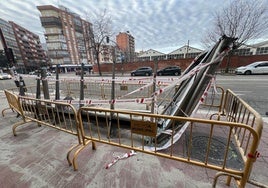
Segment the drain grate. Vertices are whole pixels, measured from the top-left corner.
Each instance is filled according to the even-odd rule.
[[[224,160],[225,152],[227,145],[226,138],[218,137],[213,137],[211,140],[208,158],[208,162],[211,164],[219,165],[223,165]],[[202,162],[205,162],[207,150],[207,148],[209,141],[209,137],[205,135],[194,135],[192,138],[192,144],[190,152],[192,158],[198,160]],[[242,169],[244,165],[243,164],[243,160],[240,154],[237,150],[234,144],[231,142],[228,149],[227,159],[226,163],[226,167],[238,169]],[[186,148],[188,148],[189,142],[189,134],[186,134]]]

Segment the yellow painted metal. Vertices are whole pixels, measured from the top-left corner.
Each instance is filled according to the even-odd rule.
[[[248,179],[253,163],[256,159],[255,156],[261,135],[263,123],[260,115],[241,99],[229,90],[226,91],[224,104],[221,101],[219,109],[223,107],[222,112],[217,113],[220,116],[225,113],[225,120],[222,118],[218,118],[214,120],[186,117],[179,117],[155,114],[141,113],[122,110],[113,110],[101,108],[87,107],[83,107],[78,110],[78,114],[83,141],[85,143],[89,140],[96,142],[102,143],[142,152],[149,154],[183,162],[215,170],[223,172],[215,177],[215,185],[218,177],[219,176],[228,174],[228,179],[227,184],[230,184],[231,178],[232,176],[237,182],[239,187],[244,187]],[[156,136],[151,135],[146,139],[137,132],[137,134],[130,129],[130,133],[120,125],[120,117],[127,119],[131,122],[136,121],[143,122],[138,125],[143,125],[152,119],[170,120],[175,123],[189,122],[189,127],[186,131],[189,136],[188,145],[186,149],[186,155],[180,154],[182,155],[176,154],[176,148],[181,147],[171,139],[171,147],[164,152],[158,151],[156,146],[152,146],[149,150],[144,143],[145,143],[149,140],[157,140]],[[191,154],[194,135],[201,132],[206,135],[208,140],[206,149],[203,154],[205,156],[203,161],[195,159]],[[210,161],[209,156],[213,149],[212,140],[219,137],[224,137],[226,140],[226,146],[223,150],[222,163],[216,164]],[[238,148],[242,157],[243,167],[242,169],[236,169],[228,165],[228,157],[232,151],[230,149],[232,143],[237,143],[236,147]],[[114,118],[113,122],[116,129],[117,135],[113,139],[107,138],[106,132],[108,132],[106,122],[100,121],[100,116],[109,116],[109,114],[114,114]],[[174,135],[178,126],[172,126],[173,128],[166,134]],[[81,118],[86,114],[87,118]]]
[[[17,135],[16,130],[19,126],[24,125],[29,122],[35,122],[39,125],[43,125],[51,127],[77,137],[78,141],[76,145],[72,146],[67,153],[67,158],[69,165],[76,164],[76,156],[82,145],[82,140],[80,131],[78,126],[77,111],[73,106],[67,103],[57,102],[50,100],[45,100],[22,96],[18,96],[10,91],[5,90],[6,97],[8,101],[10,107],[19,114],[22,120],[12,125],[13,133],[15,137]],[[74,154],[72,160],[70,156],[73,152]],[[73,166],[76,171],[77,166]]]
[[[211,119],[205,119],[189,117],[180,117],[164,115],[143,113],[124,110],[112,110],[103,108],[87,107],[81,107],[78,111],[70,104],[50,100],[36,99],[32,97],[26,97],[18,96],[18,92],[17,88],[13,90],[4,90],[9,106],[1,112],[4,117],[4,110],[11,109],[17,112],[23,120],[13,125],[13,131],[16,136],[16,128],[30,121],[36,122],[37,124],[49,126],[72,135],[77,136],[78,141],[76,145],[70,148],[67,154],[68,163],[77,171],[77,159],[80,152],[87,147],[88,143],[92,143],[92,149],[96,148],[95,142],[116,146],[170,159],[219,171],[215,177],[213,185],[216,185],[218,177],[223,176],[227,176],[227,183],[229,185],[232,177],[239,187],[244,187],[248,181],[251,170],[257,156],[257,150],[261,136],[263,124],[261,116],[238,96],[230,90],[225,91],[219,87],[220,98],[218,103],[205,102],[204,106],[211,107],[215,107],[219,112],[211,115]],[[156,125],[159,120],[172,122],[171,129],[162,133],[170,136],[171,146],[164,151],[158,150],[157,139],[156,128],[161,129],[161,125]],[[216,138],[224,139],[225,145],[222,150],[221,162],[217,164],[210,159],[210,155],[213,150],[213,143]],[[205,135],[206,147],[202,152],[203,159],[195,159],[193,148],[195,139],[197,134]],[[242,158],[243,168],[239,169],[233,168],[229,165],[229,157],[232,152],[230,149],[232,143],[234,143]],[[176,142],[173,137],[181,125],[187,123],[188,127],[185,132],[181,134],[182,139]],[[93,86],[103,98],[108,98],[105,95],[107,88],[103,85]],[[76,92],[70,84],[66,86],[67,93],[71,95]],[[139,131],[131,131],[131,123],[135,122],[134,127],[139,129]],[[150,129],[146,130],[140,127],[148,124]],[[110,136],[110,128],[114,130],[114,135]],[[35,93],[33,89],[31,94],[25,96],[31,96]],[[31,91],[30,87],[27,87],[27,91]],[[112,113],[113,120],[110,119]],[[147,143],[151,143],[149,148]],[[144,93],[151,93],[147,91]],[[120,121],[123,119],[127,121]]]

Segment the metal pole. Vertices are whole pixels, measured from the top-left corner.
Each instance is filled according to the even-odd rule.
[[[111,98],[110,109],[112,110],[114,109],[115,95],[115,66],[116,60],[115,58],[116,52],[114,47],[113,52],[113,59],[112,74],[112,79],[111,94]],[[108,136],[109,138],[112,134],[113,136],[115,131],[112,125],[113,115],[114,115],[111,111],[110,116],[110,120],[109,131]],[[115,41],[114,43],[116,44]]]
[[[115,61],[113,61],[112,72],[112,80],[111,95],[111,100],[110,109],[114,109],[114,105],[115,95]]]
[[[155,108],[155,100],[156,96],[155,98],[156,84],[156,75],[158,64],[158,62],[156,58],[154,61],[154,71],[153,75],[154,74],[153,80],[153,84],[152,88],[153,86],[152,90],[153,96],[152,100],[151,113],[154,114]]]
[[[81,73],[80,77],[81,75],[80,83],[80,102],[79,107],[82,107],[84,105],[80,103],[82,102],[81,101],[84,100],[84,63],[81,63]]]
[[[113,60],[112,73],[112,81],[111,92],[111,96],[110,109],[113,110],[114,110],[115,93],[115,60]],[[110,119],[109,132],[108,136],[109,138],[112,134],[113,136],[115,131],[112,125],[113,115],[114,115],[111,111],[110,115]]]
[[[40,84],[41,86],[40,79],[40,73],[38,73],[37,83],[36,90],[36,99],[40,99],[41,97],[41,88]]]
[[[121,65],[122,77],[124,74],[124,61],[125,59],[123,54],[121,53],[120,52],[121,58]]]
[[[60,65],[58,64],[57,63],[56,70],[56,83],[55,88],[56,86],[55,100],[59,100],[60,99],[59,86],[59,69]]]

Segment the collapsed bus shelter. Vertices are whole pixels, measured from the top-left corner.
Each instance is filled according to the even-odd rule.
[[[95,142],[98,142],[141,152],[220,171],[215,177],[214,186],[219,175],[226,175],[230,184],[230,178],[234,178],[240,187],[244,187],[249,180],[249,176],[253,163],[257,156],[257,150],[262,130],[262,121],[260,115],[251,108],[231,91],[222,92],[217,105],[214,105],[214,98],[206,104],[218,108],[217,113],[211,115],[211,120],[196,118],[195,113],[203,102],[208,99],[208,95],[211,88],[211,82],[217,66],[228,51],[233,40],[224,36],[211,51],[198,57],[182,75],[179,79],[164,86],[154,78],[147,82],[138,80],[139,87],[127,83],[123,79],[118,82],[119,89],[114,91],[119,91],[118,95],[111,93],[111,83],[115,88],[116,80],[96,82],[88,81],[92,85],[87,86],[83,76],[78,83],[79,88],[71,87],[70,80],[67,81],[64,87],[59,87],[59,79],[56,75],[56,84],[51,87],[46,78],[41,75],[41,80],[37,80],[37,87],[33,90],[20,84],[20,92],[6,91],[6,95],[11,109],[17,111],[23,119],[22,125],[30,120],[39,124],[54,127],[58,124],[61,124],[55,128],[60,130],[68,129],[70,122],[76,122],[76,130],[75,134],[78,138],[78,143],[75,147],[70,149],[67,155],[69,163],[73,165],[74,169],[78,168],[76,160],[81,152],[91,142],[96,149]],[[107,108],[107,104],[114,105],[120,102],[131,107],[132,109]],[[147,109],[138,112],[133,109],[133,104],[144,104]],[[92,94],[84,94],[88,91],[97,91],[96,95],[103,98],[94,98]],[[55,93],[55,100],[50,98],[50,93]],[[13,133],[19,125],[15,124],[13,128]],[[74,148],[74,153],[71,160],[70,153]],[[138,96],[137,91],[146,91]],[[45,93],[41,96],[41,85]],[[83,96],[90,96],[93,98],[85,99]],[[110,92],[112,98],[106,99]],[[106,108],[98,106],[105,103]],[[63,99],[59,98],[61,94],[65,95]],[[66,121],[67,117],[75,121]],[[202,138],[200,143],[196,138]],[[161,113],[154,113],[159,109]],[[136,99],[131,95],[135,93]],[[97,86],[92,90],[94,84]],[[131,92],[127,90],[131,87]],[[220,117],[225,117],[225,121]]]

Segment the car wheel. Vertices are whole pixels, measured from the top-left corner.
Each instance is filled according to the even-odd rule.
[[[150,74],[149,73],[145,73],[145,76],[149,76]]]
[[[180,74],[177,72],[175,72],[175,76],[178,76]]]
[[[133,73],[131,73],[131,76],[135,76],[135,74]]]
[[[245,73],[245,75],[251,75],[251,71],[247,70]]]
[[[162,73],[158,73],[158,76],[162,76]]]

